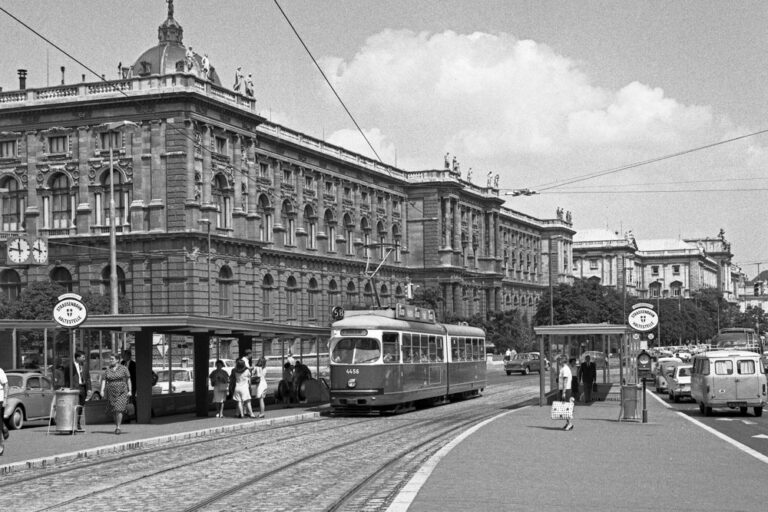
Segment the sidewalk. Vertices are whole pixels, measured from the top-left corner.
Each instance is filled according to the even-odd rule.
[[[239,430],[257,430],[273,424],[306,420],[319,416],[324,406],[296,406],[289,408],[267,407],[265,419],[238,419],[233,417],[235,413],[231,408],[225,411],[228,417],[217,419],[212,411],[209,418],[200,418],[191,413],[153,418],[151,424],[128,423],[122,426],[120,435],[114,434],[114,424],[86,425],[86,433],[69,434],[56,433],[53,426],[49,435],[47,423],[36,422],[34,427],[27,426],[23,429],[10,432],[10,437],[5,443],[5,453],[0,458],[0,475],[31,467],[43,467],[50,464],[99,454],[123,451],[171,441],[201,437],[223,432],[231,432]]]
[[[439,512],[476,510],[555,511],[694,510],[698,511],[765,510],[767,464],[748,455],[665,406],[649,393],[647,403],[648,423],[618,421],[620,403],[613,400],[575,407],[575,429],[568,432],[561,430],[565,422],[549,420],[550,407],[533,406],[507,412],[441,450],[405,487],[388,511]]]

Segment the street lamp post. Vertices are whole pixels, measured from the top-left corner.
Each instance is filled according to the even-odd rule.
[[[203,224],[207,226],[207,259],[208,293],[208,305],[207,309],[208,317],[211,317],[211,220],[207,218],[197,220],[199,224]]]
[[[114,188],[114,145],[111,136],[109,137],[110,147],[110,246],[110,292],[111,314],[117,315],[119,313],[118,302],[118,284],[116,254],[116,230]],[[133,122],[125,120],[106,124],[107,131],[112,132],[116,131],[119,133],[125,128],[136,128],[140,126]]]
[[[659,283],[659,287],[657,297],[657,314],[658,318],[657,329],[657,333],[656,346],[659,347],[661,346],[661,342],[660,333],[661,329],[660,312],[660,299],[662,292],[662,286],[661,282],[664,280],[662,278],[658,278],[655,282]]]

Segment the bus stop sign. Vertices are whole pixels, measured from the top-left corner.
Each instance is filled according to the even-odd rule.
[[[639,307],[631,312],[628,317],[628,324],[634,329],[638,331],[644,332],[653,330],[658,324],[658,315],[654,310],[644,307]]]

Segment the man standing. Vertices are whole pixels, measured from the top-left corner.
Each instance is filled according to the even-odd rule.
[[[8,430],[3,420],[4,402],[8,395],[9,387],[7,377],[1,367],[0,369],[0,455],[4,454],[4,442],[8,437]]]
[[[123,351],[123,359],[120,363],[128,369],[130,377],[131,389],[131,402],[135,403],[136,385],[137,381],[136,372],[136,363],[132,359],[132,351],[129,349]]]
[[[588,354],[585,358],[584,363],[579,368],[579,379],[583,384],[584,394],[586,403],[592,403],[592,393],[593,385],[596,380],[596,365],[591,360],[590,356]]]
[[[75,359],[70,372],[65,372],[65,385],[71,389],[75,389],[79,391],[79,405],[84,407],[88,392],[91,388],[90,375],[88,367],[85,363],[86,358],[83,352],[79,350],[75,352]],[[85,414],[83,409],[81,415],[77,415],[77,431],[82,431],[80,420],[82,414]],[[70,382],[70,374],[72,379]]]

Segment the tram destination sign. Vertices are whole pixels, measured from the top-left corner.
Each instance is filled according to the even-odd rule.
[[[75,328],[84,322],[87,317],[87,309],[85,305],[82,301],[82,297],[73,293],[66,293],[58,297],[58,301],[53,310],[53,319],[60,325],[69,328]]]
[[[659,321],[657,313],[652,309],[645,307],[639,307],[631,312],[628,317],[628,324],[634,329],[638,331],[644,332],[652,330],[657,326]]]

